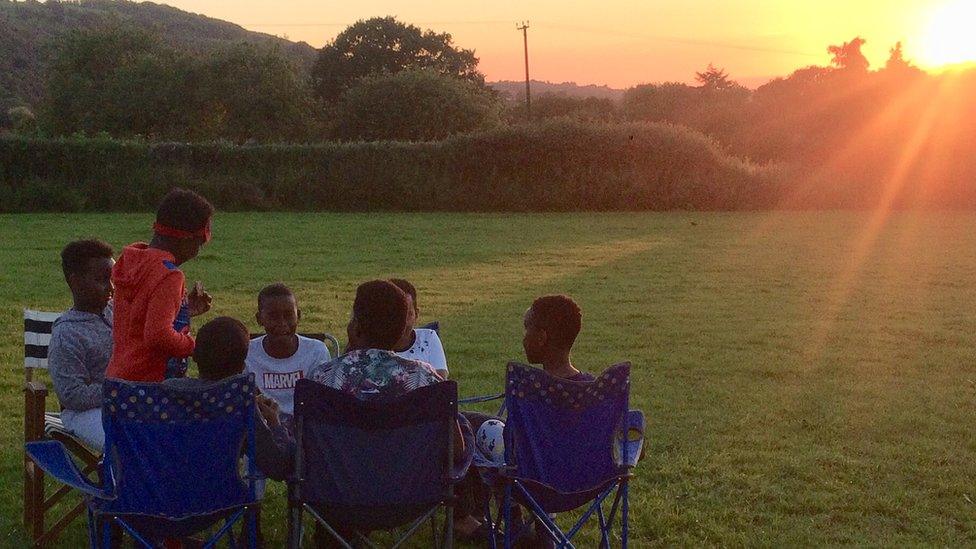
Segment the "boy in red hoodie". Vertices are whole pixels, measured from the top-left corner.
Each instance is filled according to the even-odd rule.
[[[213,206],[203,197],[189,190],[174,189],[164,197],[158,208],[153,228],[154,236],[149,244],[138,242],[125,247],[113,269],[112,280],[115,286],[115,301],[113,335],[114,348],[106,373],[107,377],[133,381],[156,382],[185,375],[188,357],[193,353],[195,343],[189,332],[190,317],[205,313],[210,309],[212,299],[199,282],[187,294],[184,275],[178,266],[195,257],[203,245],[210,240]]]

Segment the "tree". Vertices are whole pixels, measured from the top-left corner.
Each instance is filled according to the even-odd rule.
[[[916,76],[923,74],[923,71],[905,59],[902,47],[902,42],[898,41],[889,51],[889,57],[885,64],[884,71],[893,74],[903,76],[907,75]]]
[[[860,72],[865,72],[869,67],[869,62],[860,49],[867,41],[859,37],[855,37],[854,39],[839,46],[834,45],[828,46],[828,51],[832,56],[832,64],[838,68]]]
[[[262,48],[250,44],[243,43],[217,51],[206,61],[202,71],[201,118],[210,125],[211,136],[240,141],[252,140],[264,141],[301,139],[308,135],[309,115],[312,110],[310,92],[294,67],[280,53],[277,48]]]
[[[191,57],[166,48],[153,36],[133,30],[115,29],[76,34],[64,44],[50,71],[48,99],[42,118],[45,127],[54,135],[106,133],[115,137],[141,136],[154,139],[207,140],[217,139],[270,141],[299,139],[307,136],[311,97],[305,82],[276,49],[265,49],[244,43],[215,51],[209,58]]]
[[[42,115],[43,123],[52,133],[62,135],[80,132],[91,134],[105,132],[115,136],[173,136],[193,121],[186,108],[193,91],[192,81],[187,77],[193,66],[189,58],[162,47],[156,39],[145,33],[124,29],[110,29],[101,31],[73,33],[62,46],[49,71],[47,101]]]
[[[705,91],[721,91],[730,89],[738,86],[737,83],[729,79],[728,73],[723,69],[716,68],[711,62],[704,72],[696,72],[695,80],[701,84],[701,88]]]
[[[487,127],[496,120],[499,107],[497,99],[476,84],[427,70],[410,69],[393,74],[379,74],[366,77],[343,93],[336,108],[335,136],[344,140],[388,140],[425,141],[442,139],[452,134],[471,131]]]
[[[542,120],[554,118],[568,118],[583,121],[597,121],[606,122],[616,120],[618,116],[617,104],[609,98],[589,97],[576,97],[562,94],[547,92],[532,97],[532,105],[533,119]],[[520,103],[513,103],[509,110],[507,118],[512,122],[524,120],[524,106]]]
[[[659,121],[680,122],[685,118],[687,112],[695,107],[700,101],[700,95],[697,89],[684,83],[672,82],[668,82],[660,84],[642,84],[629,89],[625,92],[622,101],[622,109],[628,119],[655,122]]]
[[[391,17],[378,17],[356,22],[341,33],[330,43],[321,49],[312,71],[315,91],[320,98],[326,101],[333,102],[358,79],[376,73],[394,73],[407,69],[425,69],[444,75],[460,78],[484,86],[484,77],[477,69],[478,60],[473,51],[454,47],[451,34],[423,31],[415,26],[402,23]]]

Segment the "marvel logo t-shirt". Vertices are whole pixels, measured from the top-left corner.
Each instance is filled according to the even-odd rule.
[[[278,402],[281,414],[293,415],[295,385],[299,379],[307,378],[307,373],[315,366],[329,362],[331,358],[329,351],[323,342],[315,339],[299,336],[298,350],[290,357],[282,359],[270,357],[264,349],[263,342],[265,335],[251,340],[246,361],[247,371],[254,373],[256,384],[262,393]]]

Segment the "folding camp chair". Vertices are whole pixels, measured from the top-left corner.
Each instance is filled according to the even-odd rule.
[[[46,370],[48,365],[48,351],[53,324],[62,313],[24,310],[25,415],[24,420],[24,443],[49,439],[60,441],[71,453],[83,463],[83,474],[88,475],[96,470],[99,459],[99,455],[87,447],[64,428],[59,412],[46,411],[47,387],[39,380],[35,379],[35,370]],[[46,516],[71,490],[71,486],[61,486],[50,495],[46,495],[44,473],[25,453],[24,466],[23,519],[28,536],[33,546],[40,547],[52,542],[86,508],[83,500],[73,505],[47,529]]]
[[[120,528],[142,547],[157,547],[161,539],[186,537],[224,522],[204,545],[210,548],[225,536],[231,536],[232,527],[244,519],[248,546],[256,547],[254,507],[258,502],[255,493],[255,409],[253,375],[239,375],[200,389],[175,388],[168,385],[107,380],[104,384],[103,418],[106,446],[101,482],[96,485],[83,476],[59,441],[28,442],[26,449],[31,458],[49,474],[85,493],[88,501],[90,546],[110,547],[112,526]],[[240,468],[242,450],[247,459],[247,474],[242,478]]]
[[[462,479],[472,460],[473,440],[469,432],[465,433],[464,458],[455,463],[453,434],[457,427],[457,384],[451,380],[416,389],[396,399],[365,401],[309,380],[299,380],[296,386],[295,401],[296,438],[297,447],[295,477],[289,485],[290,522],[289,527],[290,547],[296,549],[301,546],[303,511],[307,512],[344,547],[351,547],[351,534],[368,540],[363,533],[408,526],[394,547],[406,541],[441,507],[446,507],[447,517],[444,530],[444,544],[450,548],[453,536],[454,485]]]
[[[601,547],[609,547],[617,510],[621,513],[621,547],[626,548],[628,540],[628,486],[643,443],[643,414],[629,409],[629,362],[611,366],[593,382],[573,382],[553,377],[542,370],[517,363],[510,363],[507,369],[505,398],[508,412],[504,434],[506,466],[486,475],[496,490],[504,493],[498,512],[493,518],[489,504],[485,509],[490,532],[489,544],[494,548],[499,526],[499,515],[504,519],[504,547],[509,549],[515,541],[517,527],[512,522],[513,507],[518,503],[528,509],[535,518],[536,528],[559,548],[574,547],[572,539],[595,513],[599,520]],[[551,515],[585,506],[582,515],[565,534]],[[604,514],[604,501],[613,501],[609,513]]]

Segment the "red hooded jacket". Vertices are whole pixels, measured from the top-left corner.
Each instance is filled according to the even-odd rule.
[[[142,242],[125,247],[113,269],[112,278],[115,287],[114,294],[113,353],[106,371],[106,377],[135,381],[160,382],[167,378],[185,375],[186,358],[192,354],[195,343],[189,332],[189,313],[187,305],[184,273],[176,267],[174,256],[169,252],[153,248]]]

